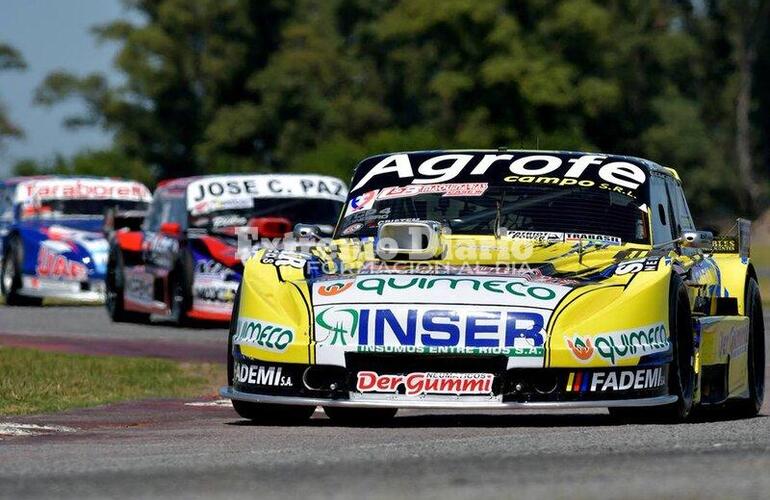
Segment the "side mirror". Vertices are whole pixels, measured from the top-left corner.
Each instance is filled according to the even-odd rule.
[[[299,223],[294,226],[293,233],[294,238],[298,240],[303,239],[309,238],[318,240],[321,236],[321,232],[320,228],[316,225],[310,224],[305,224]]]
[[[181,225],[176,222],[165,222],[160,225],[160,233],[165,236],[175,238],[179,237],[181,234]]]
[[[712,232],[706,231],[686,231],[683,232],[680,240],[683,247],[690,248],[711,249],[714,237]]]

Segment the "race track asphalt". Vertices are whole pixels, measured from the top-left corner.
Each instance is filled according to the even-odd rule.
[[[0,423],[48,425],[52,430],[30,437],[0,437],[0,498],[79,497],[165,497],[188,498],[233,497],[444,498],[719,498],[728,497],[767,498],[770,491],[770,425],[767,402],[761,416],[750,420],[705,419],[681,425],[617,425],[603,410],[565,413],[511,412],[493,414],[404,411],[386,428],[347,428],[333,425],[319,410],[307,425],[296,427],[255,426],[238,418],[230,407],[205,399],[198,402],[167,400],[119,404],[52,415],[0,419]],[[27,309],[0,307],[0,343],[6,335],[55,339],[91,339],[78,345],[99,341],[164,342],[220,352],[224,329],[188,330],[159,326],[110,325],[101,308],[59,308]]]

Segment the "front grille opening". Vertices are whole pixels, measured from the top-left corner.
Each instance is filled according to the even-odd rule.
[[[313,391],[332,392],[347,391],[347,372],[344,368],[336,366],[316,365],[307,367],[304,372],[302,378],[303,385],[309,390]]]

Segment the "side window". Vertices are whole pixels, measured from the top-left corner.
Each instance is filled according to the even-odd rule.
[[[652,224],[653,238],[653,243],[658,244],[672,241],[674,237],[673,219],[671,215],[671,210],[666,188],[666,184],[663,176],[652,174],[650,182],[650,216]]]
[[[669,192],[679,225],[681,226],[681,230],[695,230],[695,225],[686,202],[682,188],[675,180],[671,179],[667,183],[669,188]]]
[[[164,198],[161,203],[159,213],[160,224],[167,222],[173,222],[171,211],[172,207],[172,203],[170,199]]]
[[[13,219],[13,206],[11,197],[13,189],[9,187],[0,188],[0,221],[9,222]]]
[[[187,216],[186,199],[182,196],[177,196],[179,197],[170,198],[170,213],[171,221],[177,222],[181,225],[183,229],[187,229]]]
[[[148,213],[145,218],[143,225],[143,230],[150,232],[158,232],[161,221],[161,213],[164,200],[160,193],[156,193],[150,206]]]

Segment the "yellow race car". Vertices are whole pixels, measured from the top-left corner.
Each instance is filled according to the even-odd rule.
[[[716,406],[737,416],[755,416],[762,405],[764,388],[764,325],[757,275],[749,259],[749,222],[739,219],[732,231],[720,237],[695,229],[677,172],[641,158],[577,152],[509,151],[504,149],[394,153],[364,159],[355,169],[348,201],[331,240],[322,241],[312,227],[296,228],[301,241],[256,251],[246,263],[231,322],[228,353],[228,386],[220,390],[244,419],[295,423],[307,418],[321,405],[333,420],[364,425],[393,417],[399,408],[472,410],[606,408],[616,417],[684,421],[696,406]]]

